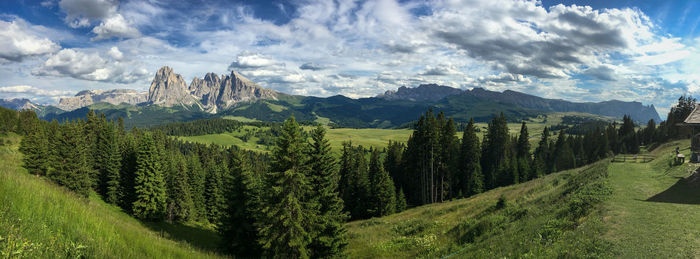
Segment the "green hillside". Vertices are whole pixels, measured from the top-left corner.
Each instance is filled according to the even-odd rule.
[[[163,236],[177,235],[177,229],[187,229],[189,235],[211,245],[216,243],[216,235],[200,230],[163,223],[147,225],[125,214],[117,207],[106,204],[94,194],[88,199],[82,199],[73,193],[46,180],[29,174],[21,166],[21,153],[17,150],[20,138],[15,135],[0,138],[0,155],[0,199],[0,258],[7,258],[197,258],[220,257],[212,252],[205,252],[186,243],[173,241]],[[193,243],[199,247],[206,248],[204,244]]]
[[[339,152],[342,148],[342,142],[351,141],[356,145],[367,147],[382,148],[386,147],[389,141],[406,142],[413,130],[405,129],[388,129],[366,128],[357,129],[351,128],[330,128],[326,134],[334,151]],[[227,146],[235,145],[246,150],[259,151],[265,152],[270,150],[269,146],[261,143],[259,138],[249,133],[257,131],[269,131],[271,127],[256,127],[248,125],[241,127],[238,131],[194,136],[182,136],[177,138],[186,141],[208,144],[215,144]],[[566,113],[551,113],[526,120],[527,125],[530,135],[530,144],[532,149],[536,148],[545,127],[553,127],[557,129],[564,129],[583,124],[579,122],[612,121],[612,118],[582,113],[568,112]],[[520,132],[521,123],[508,123],[510,134],[516,135]],[[479,138],[483,140],[483,135],[486,131],[488,123],[476,123]],[[247,118],[227,116],[223,118],[246,122]],[[458,132],[458,137],[462,137],[462,132]],[[305,130],[309,130],[313,127],[307,126]]]
[[[394,215],[349,223],[350,242],[349,255],[356,258],[374,258],[378,257],[401,258],[419,257],[432,258],[495,258],[518,257],[552,258],[557,257],[611,257],[634,258],[646,257],[667,258],[691,258],[700,256],[700,192],[697,178],[687,179],[698,166],[692,165],[670,166],[673,151],[677,145],[687,153],[688,141],[667,143],[649,154],[657,158],[649,163],[613,163],[602,161],[582,168],[556,173],[524,183],[496,189],[469,198],[414,208]]]

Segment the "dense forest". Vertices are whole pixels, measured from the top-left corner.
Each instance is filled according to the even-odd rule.
[[[108,121],[105,116],[89,112],[84,120],[57,122],[40,121],[34,112],[0,109],[0,133],[14,132],[23,136],[20,149],[24,155],[24,166],[30,173],[47,178],[83,196],[96,192],[107,202],[117,205],[135,217],[147,221],[195,221],[205,223],[218,230],[223,237],[222,250],[239,257],[324,258],[342,255],[347,244],[345,221],[387,215],[415,206],[470,196],[490,189],[526,181],[548,174],[581,166],[620,153],[639,153],[641,145],[649,145],[688,136],[690,130],[675,125],[686,117],[695,106],[695,99],[683,96],[669,113],[668,120],[657,124],[652,120],[639,130],[629,116],[625,116],[620,124],[614,123],[583,130],[577,135],[545,128],[537,147],[531,152],[527,124],[523,123],[519,134],[512,136],[508,133],[506,117],[502,114],[491,119],[483,139],[478,139],[473,120],[466,125],[461,139],[456,136],[457,126],[452,118],[429,110],[419,119],[407,143],[391,142],[384,151],[345,143],[340,158],[335,157],[325,136],[325,128],[319,125],[306,133],[292,116],[279,126],[271,154],[262,154],[214,145],[193,144],[176,140],[167,135],[192,134],[241,127],[240,123],[223,121],[179,124],[147,130],[125,130],[122,120]]]

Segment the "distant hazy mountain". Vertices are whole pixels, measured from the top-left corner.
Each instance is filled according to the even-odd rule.
[[[389,100],[399,100],[422,101],[437,101],[442,99],[448,96],[461,94],[463,92],[462,90],[446,86],[443,86],[435,84],[424,84],[414,88],[409,88],[402,86],[395,91],[391,90],[387,91],[383,94],[376,97],[379,98]]]
[[[10,109],[17,110],[25,110],[23,109],[37,110],[41,107],[40,106],[31,102],[30,100],[26,99],[21,99],[18,98],[14,99],[0,99],[0,106]]]
[[[442,86],[434,84],[422,85],[415,88],[400,87],[397,91],[388,91],[383,94],[376,97],[381,99],[390,100],[425,101],[438,101],[449,96],[455,96],[455,98],[476,97],[486,100],[515,105],[522,108],[541,111],[564,112],[581,112],[620,118],[625,115],[630,115],[633,120],[644,122],[653,119],[658,122],[660,118],[654,106],[645,106],[639,102],[627,102],[615,100],[594,103],[594,102],[577,103],[563,100],[552,99],[548,99],[510,90],[507,90],[503,92],[491,91],[480,88],[475,88],[471,90],[462,90],[446,86]]]
[[[233,71],[228,75],[206,74],[202,79],[195,77],[188,86],[182,77],[167,66],[157,70],[147,93],[123,89],[118,90],[82,91],[74,97],[61,99],[58,106],[71,112],[62,112],[50,107],[41,110],[44,119],[66,119],[83,116],[90,108],[104,113],[110,118],[125,117],[129,126],[149,126],[161,123],[230,115],[252,118],[263,121],[282,121],[292,114],[300,121],[324,120],[346,127],[377,127],[381,128],[396,127],[417,120],[424,111],[431,108],[437,112],[441,111],[459,122],[465,122],[472,118],[478,121],[487,121],[502,111],[512,122],[545,114],[552,112],[580,112],[620,118],[624,115],[631,115],[634,120],[642,122],[652,119],[659,121],[659,116],[653,106],[646,106],[638,102],[614,101],[577,103],[568,101],[543,98],[510,90],[499,92],[476,88],[467,91],[435,84],[425,84],[414,88],[402,87],[371,98],[352,99],[344,96],[320,97],[296,96],[280,93],[264,88]]]

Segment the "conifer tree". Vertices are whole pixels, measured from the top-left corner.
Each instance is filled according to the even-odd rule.
[[[151,134],[144,134],[140,141],[136,161],[137,165],[137,169],[135,173],[134,185],[135,199],[132,206],[133,214],[140,219],[155,220],[161,219],[165,213],[167,196],[161,161],[158,160],[159,156],[158,151]]]
[[[23,165],[29,173],[37,175],[46,175],[49,165],[49,152],[48,148],[49,144],[44,127],[37,121],[36,123],[28,124],[25,130],[25,136],[21,139],[19,151],[24,154],[23,161]]]
[[[227,187],[228,207],[226,217],[222,226],[221,232],[223,236],[224,248],[233,254],[245,258],[255,258],[261,256],[261,246],[258,242],[259,237],[255,226],[260,217],[262,203],[261,198],[262,185],[260,177],[251,170],[240,152],[236,150],[229,150],[230,162],[230,183],[227,183]]]
[[[488,129],[483,141],[481,163],[485,178],[485,184],[486,188],[491,189],[504,184],[498,180],[507,178],[501,175],[501,174],[505,172],[503,163],[505,163],[507,157],[506,150],[508,146],[509,136],[506,118],[502,112],[500,115],[493,118],[488,125]]]
[[[481,154],[478,137],[476,134],[476,128],[474,124],[474,120],[471,118],[463,133],[462,141],[460,149],[460,155],[458,161],[458,177],[456,177],[459,187],[459,192],[466,196],[469,196],[483,191],[483,177],[481,174],[480,158]]]
[[[344,224],[348,217],[344,210],[343,200],[339,197],[338,188],[339,176],[335,166],[336,162],[331,153],[330,143],[325,137],[326,129],[320,125],[311,132],[311,141],[309,144],[309,162],[311,185],[313,191],[311,197],[315,197],[313,202],[318,202],[318,215],[314,224],[315,230],[312,242],[309,246],[313,258],[328,258],[341,256],[344,252],[347,245],[346,230]]]
[[[102,147],[101,152],[106,153],[106,159],[104,163],[102,175],[104,176],[104,186],[105,194],[104,192],[105,201],[112,204],[117,204],[124,196],[121,183],[121,159],[122,159],[119,142],[117,138],[117,133],[110,124],[105,133],[108,137],[107,139],[108,145]]]
[[[402,188],[400,188],[397,193],[396,197],[396,212],[401,212],[407,209],[407,202]]]
[[[209,222],[213,224],[219,224],[223,213],[222,209],[224,209],[225,204],[225,200],[223,186],[223,171],[222,165],[215,163],[213,158],[209,158],[206,167],[206,172],[204,197],[206,212],[206,216]]]
[[[92,169],[87,159],[82,129],[77,123],[72,122],[62,126],[60,142],[57,146],[57,155],[58,159],[52,172],[49,173],[49,177],[60,185],[66,186],[69,189],[85,197],[89,195],[91,184]]]
[[[535,168],[535,173],[532,174],[531,179],[542,176],[551,172],[550,161],[550,144],[549,138],[550,134],[548,128],[549,127],[545,127],[542,134],[541,138],[535,151],[533,164],[533,168]]]
[[[169,178],[170,182],[169,187],[168,216],[169,220],[176,220],[185,222],[191,219],[194,211],[194,203],[190,192],[189,177],[185,158],[181,153],[177,152],[173,156],[175,157],[173,165],[174,170],[170,171],[171,176]]]
[[[313,217],[310,204],[304,200],[308,195],[310,188],[306,175],[308,175],[307,160],[301,127],[296,123],[294,117],[290,117],[284,123],[272,152],[272,160],[271,171],[266,176],[269,187],[262,214],[261,220],[258,224],[260,245],[264,248],[264,256],[279,258],[308,258],[310,254],[308,247],[311,241],[312,236],[309,232],[310,224]]]
[[[388,174],[384,169],[379,157],[379,152],[375,149],[371,155],[369,168],[371,197],[371,215],[379,217],[394,213],[396,206],[395,190],[393,182]]]
[[[523,182],[531,179],[531,170],[530,166],[532,163],[532,159],[530,151],[529,135],[527,127],[525,122],[523,120],[521,127],[520,134],[517,139],[516,152],[517,155],[515,163],[517,163],[517,169],[520,176],[517,182]]]
[[[190,186],[191,194],[191,198],[194,204],[193,217],[198,220],[202,220],[206,219],[206,208],[204,195],[205,189],[205,174],[200,161],[199,156],[195,154],[187,158],[188,183]]]

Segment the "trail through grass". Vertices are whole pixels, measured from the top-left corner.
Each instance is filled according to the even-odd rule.
[[[610,180],[614,195],[605,205],[606,210],[605,221],[611,230],[604,236],[614,244],[617,255],[623,258],[700,258],[700,182],[690,183],[688,178],[699,166],[687,163],[679,166],[670,166],[673,159],[675,146],[680,146],[687,157],[691,157],[687,149],[689,145],[688,141],[678,141],[664,145],[651,152],[658,157],[651,163],[611,163],[610,168]]]

